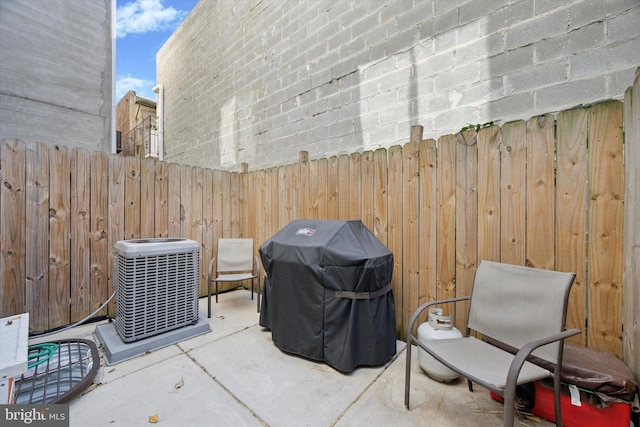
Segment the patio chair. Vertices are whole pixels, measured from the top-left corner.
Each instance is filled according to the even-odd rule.
[[[452,370],[467,378],[469,390],[473,392],[472,381],[496,393],[504,399],[504,426],[512,426],[514,421],[515,386],[553,376],[556,425],[562,426],[560,399],[560,383],[563,346],[564,339],[581,332],[576,329],[565,329],[568,296],[576,274],[558,272],[486,261],[482,261],[476,271],[471,296],[454,298],[426,303],[415,311],[409,323],[406,352],[405,405],[409,410],[409,403],[412,343],[416,345]],[[457,302],[469,300],[469,312],[465,336],[460,338],[420,341],[414,335],[413,330],[419,315],[430,306]],[[543,360],[555,365],[553,373],[538,365]],[[470,335],[474,330],[481,339]]]
[[[253,301],[254,287],[254,281],[257,280],[257,311],[260,312],[260,264],[257,256],[253,256],[253,239],[249,238],[220,238],[218,241],[218,256],[211,259],[208,272],[208,318],[211,318],[211,304],[212,282],[215,282],[216,300],[216,304],[218,301],[218,284],[221,282],[238,282],[247,280],[251,280],[251,298]]]

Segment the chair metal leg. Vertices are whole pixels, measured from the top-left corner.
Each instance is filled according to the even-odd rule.
[[[411,334],[409,334],[407,339],[406,350],[406,360],[405,383],[405,395],[404,399],[407,410],[409,410],[410,390],[410,384],[411,362],[411,351],[413,338]]]
[[[210,277],[207,282],[208,282],[208,292],[207,301],[208,307],[207,314],[208,318],[211,318],[211,282]]]

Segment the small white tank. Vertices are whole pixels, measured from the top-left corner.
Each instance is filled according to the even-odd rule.
[[[423,342],[435,339],[449,339],[462,337],[460,331],[451,324],[451,316],[444,316],[442,309],[438,308],[429,308],[428,322],[422,323],[418,328],[418,339]],[[436,360],[422,349],[418,348],[418,360],[420,365],[427,375],[436,380],[443,382],[449,382],[457,379],[459,375]]]

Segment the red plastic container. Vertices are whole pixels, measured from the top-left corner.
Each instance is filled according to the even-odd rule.
[[[563,425],[567,427],[600,427],[604,426],[613,427],[629,427],[631,414],[631,405],[621,402],[616,402],[610,403],[606,408],[599,408],[586,402],[585,393],[581,392],[581,406],[576,406],[571,403],[571,399],[565,386],[563,386],[563,391],[561,394],[561,404]],[[541,382],[534,382],[535,394],[535,405],[528,412],[546,419],[555,423],[554,398],[553,388],[549,387]],[[502,398],[495,393],[491,392],[492,399],[503,402]]]

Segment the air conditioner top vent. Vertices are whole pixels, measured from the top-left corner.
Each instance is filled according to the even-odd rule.
[[[114,246],[115,252],[124,257],[147,256],[162,254],[187,252],[199,249],[199,242],[183,238],[147,238],[145,239],[135,239],[118,241]]]

